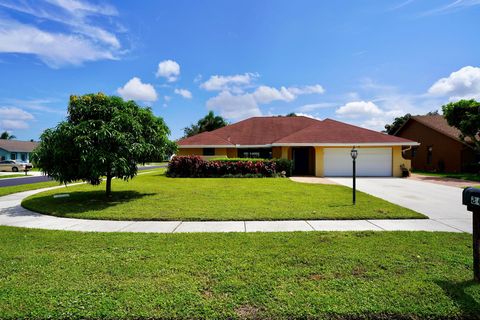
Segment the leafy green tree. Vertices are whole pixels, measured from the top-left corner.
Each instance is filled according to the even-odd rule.
[[[211,131],[225,126],[229,124],[224,118],[220,116],[216,116],[213,111],[209,111],[207,115],[198,121],[197,124],[193,124],[188,127],[184,128],[184,138],[188,137],[207,131]]]
[[[456,102],[452,102],[442,106],[443,114],[449,125],[457,128],[461,133],[460,138],[463,140],[469,139],[473,144],[477,153],[480,153],[480,141],[479,137],[480,129],[480,102],[473,100],[461,100]]]
[[[113,177],[127,180],[134,177],[137,173],[137,164],[143,162],[163,159],[168,148],[172,148],[168,138],[170,132],[162,118],[154,116],[151,109],[138,106],[134,101],[125,101],[118,97],[98,93],[81,96],[71,95],[69,104],[67,120],[61,122],[54,128],[45,130],[41,137],[41,142],[34,152],[33,159],[40,169],[59,182],[66,183],[82,180],[94,185],[100,184],[102,177],[106,177],[106,195],[111,197],[111,181]]]
[[[15,135],[11,135],[9,132],[5,131],[0,134],[0,139],[5,140],[11,140],[16,139],[16,136]]]
[[[385,127],[385,132],[390,135],[394,135],[400,127],[402,127],[404,123],[410,119],[411,115],[411,114],[408,113],[403,116],[395,118],[392,124],[386,124]]]

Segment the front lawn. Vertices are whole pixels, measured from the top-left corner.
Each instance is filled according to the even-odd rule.
[[[81,233],[0,227],[0,318],[269,318],[323,318],[350,319],[359,317],[373,319],[480,318],[480,285],[472,282],[471,236],[466,234],[414,232],[283,233],[219,234],[141,234]]]
[[[97,219],[128,220],[275,220],[298,219],[368,219],[417,218],[426,218],[423,215],[361,192],[357,193],[357,205],[353,207],[351,189],[340,185],[321,185],[297,183],[285,178],[167,178],[161,169],[151,173],[140,175],[129,182],[113,180],[113,196],[110,200],[105,197],[104,186],[81,185],[49,191],[34,195],[24,200],[22,204],[25,208],[42,213],[65,217]],[[69,198],[52,198],[57,193],[69,193]]]
[[[61,185],[57,182],[53,181],[49,181],[45,182],[42,182],[26,184],[14,186],[0,187],[0,196],[3,196],[15,193],[26,191],[39,189],[58,186]]]

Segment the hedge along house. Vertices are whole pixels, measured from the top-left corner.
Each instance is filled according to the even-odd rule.
[[[199,155],[207,159],[216,158],[284,158],[294,161],[294,175],[331,176],[352,176],[352,162],[350,151],[354,146],[358,149],[357,172],[358,176],[402,176],[401,165],[410,168],[410,160],[402,158],[402,147],[417,146],[417,142],[366,129],[329,119],[321,121],[306,117],[253,117],[213,131],[201,133],[178,141],[179,150],[177,155]]]
[[[33,150],[38,146],[37,142],[28,141],[10,140],[0,139],[0,160],[13,160],[26,162],[30,162],[30,157]]]

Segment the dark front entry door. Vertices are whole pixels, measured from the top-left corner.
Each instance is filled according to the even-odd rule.
[[[294,175],[308,175],[310,174],[309,169],[309,148],[307,147],[302,147],[300,148],[294,148],[292,149],[292,153],[294,164]]]

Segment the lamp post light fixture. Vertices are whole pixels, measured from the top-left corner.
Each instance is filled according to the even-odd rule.
[[[350,153],[351,157],[353,161],[353,170],[352,174],[353,182],[353,205],[357,204],[356,203],[356,159],[358,155],[358,150],[355,149],[355,147],[354,145]]]

